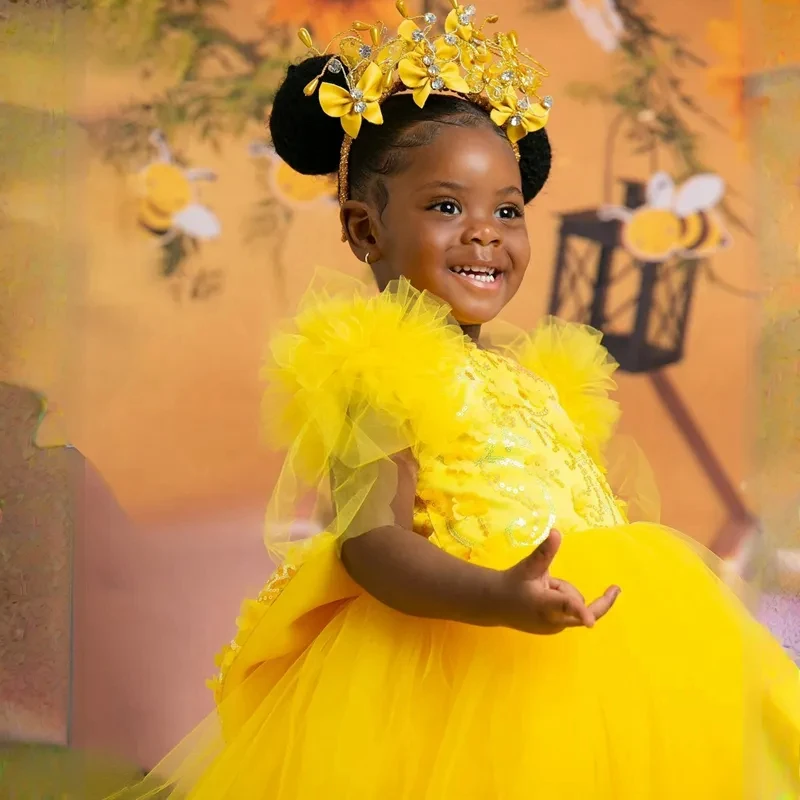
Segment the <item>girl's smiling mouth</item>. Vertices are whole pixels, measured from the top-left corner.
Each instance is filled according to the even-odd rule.
[[[493,266],[465,265],[460,265],[449,268],[452,273],[475,286],[483,288],[495,288],[499,286],[502,280],[504,274],[502,270]]]

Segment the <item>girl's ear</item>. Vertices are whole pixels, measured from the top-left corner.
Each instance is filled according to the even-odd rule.
[[[342,207],[340,211],[341,223],[352,252],[362,262],[368,255],[370,264],[374,264],[381,259],[378,251],[375,226],[371,211],[368,205],[360,201],[349,200]]]

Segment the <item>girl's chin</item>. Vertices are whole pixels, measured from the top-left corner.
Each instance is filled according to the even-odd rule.
[[[508,298],[506,292],[489,292],[476,297],[472,292],[468,294],[463,292],[450,292],[448,297],[441,298],[450,306],[452,317],[463,327],[482,325],[491,322],[500,314],[510,298]]]
[[[417,291],[426,291],[432,294],[448,305],[451,310],[451,317],[455,319],[462,328],[479,326],[491,321],[497,317],[514,294],[516,289],[509,280],[509,275],[504,273],[493,283],[472,280],[448,271],[446,278],[439,274],[428,276],[428,280],[420,280],[418,276],[407,276]]]
[[[504,304],[498,304],[497,307],[491,308],[484,307],[480,308],[461,306],[456,306],[450,303],[452,310],[452,316],[463,329],[478,327],[494,320],[501,312]]]

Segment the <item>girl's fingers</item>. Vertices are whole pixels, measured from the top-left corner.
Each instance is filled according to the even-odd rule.
[[[585,605],[585,599],[578,589],[573,585],[563,580],[555,578],[549,578],[549,588],[563,593],[580,603]]]
[[[547,572],[559,548],[561,540],[561,535],[557,530],[553,529],[546,540],[535,550],[518,564],[516,568],[522,570],[522,573],[527,580],[534,580],[543,577]]]
[[[584,620],[574,615],[571,614],[567,615],[555,615],[552,619],[548,620],[548,623],[557,630],[568,628],[581,627],[587,627],[587,626]]]
[[[574,622],[578,625],[593,627],[595,620],[594,615],[586,606],[577,590],[566,591],[562,588],[558,589],[551,589],[548,593],[547,603],[549,607],[548,618],[559,624],[565,621]]]
[[[578,619],[580,623],[588,627],[592,627],[595,621],[595,617],[591,610],[587,607],[583,596],[571,583],[557,579],[553,579],[550,584],[551,588],[563,596],[563,612],[568,616],[572,616]]]
[[[612,586],[599,598],[589,605],[589,609],[596,620],[601,619],[613,606],[621,591],[617,586]]]

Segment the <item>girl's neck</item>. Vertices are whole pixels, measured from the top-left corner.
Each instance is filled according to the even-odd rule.
[[[481,325],[461,325],[461,328],[465,336],[472,340],[476,345],[479,344],[479,340],[481,329]]]
[[[371,265],[372,269],[379,291],[382,293],[393,280],[397,280],[398,276],[392,272],[388,271],[384,267],[380,262]],[[463,333],[467,337],[478,346],[481,329],[481,325],[463,325],[459,323]]]

